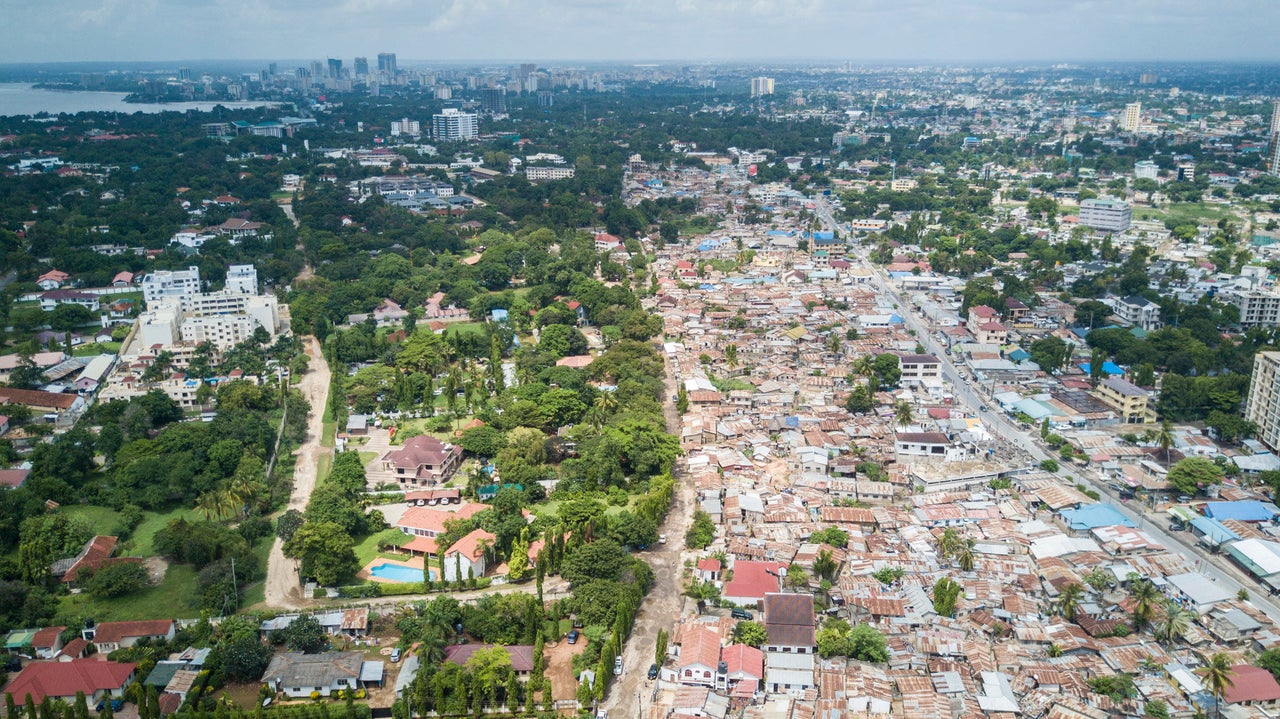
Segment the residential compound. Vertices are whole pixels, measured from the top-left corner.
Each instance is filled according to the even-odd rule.
[[[280,329],[278,302],[274,295],[257,295],[257,273],[252,265],[233,265],[228,270],[225,289],[215,292],[201,292],[198,268],[192,267],[185,271],[165,273],[154,281],[144,280],[143,285],[148,308],[140,317],[130,344],[143,348],[170,348],[179,345],[195,346],[208,341],[219,349],[227,349],[248,339],[261,327],[273,337]]]
[[[1244,411],[1244,418],[1257,427],[1257,437],[1261,442],[1274,451],[1280,451],[1280,352],[1272,351],[1265,351],[1255,354],[1249,392]]]

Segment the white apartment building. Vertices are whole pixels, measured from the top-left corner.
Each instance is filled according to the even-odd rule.
[[[145,303],[149,306],[160,301],[170,299],[181,301],[183,297],[200,292],[201,287],[198,267],[191,266],[186,270],[171,271],[165,270],[160,270],[147,274],[142,282]]]
[[[1116,233],[1125,231],[1130,227],[1132,220],[1132,209],[1128,203],[1117,200],[1097,198],[1083,200],[1080,204],[1079,223],[1098,230]]]
[[[1137,132],[1141,126],[1142,110],[1142,106],[1140,102],[1134,102],[1126,105],[1120,121],[1120,129],[1126,132]]]
[[[751,80],[751,97],[757,97],[774,94],[775,82],[774,78],[760,76],[762,77],[756,77]]]
[[[433,115],[432,122],[433,136],[438,139],[447,140],[462,140],[473,139],[478,136],[478,116],[473,113],[467,113],[455,108],[445,108],[441,113]]]
[[[573,178],[575,175],[575,168],[571,167],[549,166],[531,166],[525,168],[524,173],[530,182],[559,180]]]
[[[225,288],[227,292],[254,295],[258,294],[258,280],[255,265],[231,265],[228,269]]]
[[[1154,180],[1158,179],[1159,171],[1159,166],[1154,162],[1149,160],[1145,160],[1135,163],[1134,170],[1134,175],[1135,179],[1150,179]]]
[[[1274,291],[1267,291],[1247,289],[1226,289],[1219,294],[1219,300],[1234,305],[1239,309],[1240,323],[1243,328],[1280,326],[1280,295]]]
[[[1274,451],[1280,450],[1280,352],[1272,351],[1258,352],[1255,357],[1249,392],[1245,407],[1244,418],[1257,426],[1257,439]]]
[[[1122,298],[1111,298],[1102,300],[1114,309],[1114,315],[1123,322],[1147,331],[1153,331],[1163,326],[1160,317],[1160,306],[1143,297],[1134,295]]]
[[[417,137],[421,134],[421,129],[419,121],[404,118],[397,121],[392,121],[390,127],[390,134],[393,136],[408,135]]]

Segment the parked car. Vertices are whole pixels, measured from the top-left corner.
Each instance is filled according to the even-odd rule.
[[[620,676],[622,673],[623,665],[623,661],[621,656],[615,656],[614,667],[614,672],[615,676]]]
[[[659,534],[659,543],[665,545],[667,542],[667,535],[663,534]]]
[[[580,635],[579,631],[577,629],[573,629],[568,633],[567,638],[569,644],[576,644],[577,641]]]
[[[392,651],[390,655],[390,660],[392,663],[396,663],[400,661],[402,653],[400,648],[396,646]]]
[[[112,711],[120,711],[123,707],[123,701],[119,699],[111,699],[110,702]],[[98,703],[94,710],[101,712],[103,711],[106,705],[106,698]]]
[[[659,665],[655,663],[650,666],[647,675],[648,679],[652,680],[657,678],[659,673]]]
[[[743,620],[752,620],[754,616],[751,612],[737,608],[731,609],[731,618]]]

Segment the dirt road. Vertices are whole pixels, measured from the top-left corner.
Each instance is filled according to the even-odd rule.
[[[306,336],[304,340],[306,353],[309,359],[308,368],[299,385],[299,389],[310,405],[307,435],[302,445],[295,453],[297,457],[293,488],[287,509],[304,510],[316,483],[319,458],[333,449],[322,446],[323,425],[322,416],[327,403],[331,374],[318,342],[313,336]],[[276,538],[269,555],[265,588],[265,605],[277,608],[296,608],[306,603],[295,562],[283,555],[281,539]]]
[[[623,674],[611,687],[602,705],[611,716],[636,717],[641,716],[640,695],[644,695],[646,703],[653,688],[645,673],[654,661],[658,629],[671,631],[680,614],[683,598],[681,593],[684,555],[684,537],[691,523],[696,495],[684,469],[683,460],[677,460],[674,472],[676,487],[672,507],[659,531],[668,537],[668,543],[640,555],[652,566],[656,577],[655,585],[638,612],[633,631],[623,651]],[[668,432],[679,436],[682,422],[673,404],[667,402],[664,406]],[[668,360],[666,376],[666,396],[676,396],[678,381]]]

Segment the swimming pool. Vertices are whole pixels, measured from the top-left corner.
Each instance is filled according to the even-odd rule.
[[[395,564],[385,563],[370,567],[370,574],[374,577],[394,582],[411,583],[424,581],[424,570]]]

